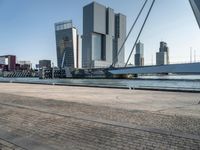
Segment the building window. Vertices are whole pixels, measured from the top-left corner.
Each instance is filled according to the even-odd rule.
[[[117,15],[115,17],[115,37],[120,38],[120,17],[121,16]]]
[[[95,60],[101,60],[101,56],[102,44],[102,36],[99,34],[93,34],[92,37],[92,59]]]

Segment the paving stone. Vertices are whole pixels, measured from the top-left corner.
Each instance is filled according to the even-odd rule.
[[[10,99],[2,99],[3,96],[0,96],[0,138],[20,146],[24,148],[38,150],[43,149],[51,150],[104,150],[113,150],[154,149],[200,149],[199,126],[199,119],[190,117],[174,116],[152,113],[144,111],[131,111],[99,106],[99,107],[90,105],[50,100],[45,100],[36,98],[20,97],[15,96],[13,99],[11,94]],[[12,146],[8,144],[7,145],[0,141],[0,145],[6,149],[12,148]]]

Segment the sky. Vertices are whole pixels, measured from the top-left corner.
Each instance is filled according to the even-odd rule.
[[[73,24],[78,29],[79,35],[82,35],[83,7],[84,6],[92,2],[91,0],[0,0],[0,55],[12,54],[17,56],[17,60],[30,60],[33,64],[37,64],[40,59],[51,59],[56,65],[56,47],[55,38],[54,23],[66,20],[73,20]],[[192,47],[193,55],[196,53],[196,61],[200,61],[200,31],[194,16],[188,0],[157,0],[153,8],[143,32],[141,33],[140,41],[144,43],[144,54],[145,64],[148,65],[155,64],[156,60],[156,53],[159,49],[159,42],[163,41],[167,42],[170,50],[170,62],[173,63],[190,62],[190,50]],[[114,9],[116,13],[121,13],[127,16],[127,32],[128,32],[141,7],[145,0],[95,0],[98,2],[106,6]],[[131,50],[148,8],[147,6],[131,36],[127,42],[125,58],[127,58]],[[133,56],[129,62],[133,63]]]

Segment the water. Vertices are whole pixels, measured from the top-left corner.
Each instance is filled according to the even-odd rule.
[[[200,80],[200,75],[162,75],[158,76],[143,76],[139,78],[144,79],[165,79],[168,80],[166,79],[175,80]]]
[[[129,87],[138,88],[161,89],[185,90],[200,91],[200,75],[196,75],[190,76],[184,75],[186,76],[143,76],[138,79],[127,80],[125,79],[52,79],[54,80],[50,79],[41,80],[37,78],[1,78],[0,76],[0,81],[7,82],[35,83],[51,84],[70,85],[82,85],[91,86],[110,87],[114,87],[131,88]]]

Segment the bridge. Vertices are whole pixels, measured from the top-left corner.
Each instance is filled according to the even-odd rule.
[[[111,69],[108,71],[114,75],[120,75],[137,74],[165,74],[169,73],[180,74],[200,74],[200,63],[186,63],[184,64],[175,64],[163,65],[157,66],[159,65],[151,66],[135,67],[117,68]]]
[[[156,0],[153,0],[148,12],[146,16],[142,26],[136,39],[133,47],[130,54],[129,53],[128,59],[125,66],[122,68],[115,68],[115,64],[117,63],[117,58],[126,42],[130,35],[142,12],[148,0],[146,0],[141,9],[129,32],[124,42],[121,47],[118,51],[117,57],[116,56],[115,60],[111,66],[108,71],[114,75],[118,75],[137,74],[165,74],[169,73],[180,74],[200,74],[200,63],[194,63],[174,64],[161,65],[149,66],[131,67],[127,67],[128,63],[133,52],[139,39],[147,20],[154,5],[155,1]],[[200,28],[200,1],[196,0],[189,0],[190,4],[196,18],[197,22]]]

